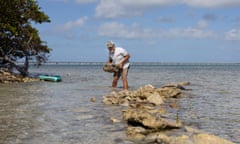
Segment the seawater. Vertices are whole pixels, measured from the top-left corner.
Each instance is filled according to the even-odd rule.
[[[39,82],[8,84],[0,84],[0,144],[7,144],[91,144],[95,143],[108,144],[133,144],[125,135],[125,123],[122,121],[119,123],[112,123],[110,118],[122,119],[122,107],[105,105],[101,102],[103,96],[111,92],[111,88],[112,74],[103,72],[102,69],[103,63],[85,63],[63,64],[50,64],[39,67],[31,67],[30,72],[34,74],[42,73],[49,74],[57,74],[62,76],[63,81],[58,83],[50,82]],[[213,134],[236,143],[240,143],[240,90],[239,86],[240,82],[240,64],[208,64],[154,63],[133,63],[130,68],[128,78],[130,90],[136,89],[147,84],[151,84],[155,87],[160,87],[169,83],[176,82],[189,81],[191,85],[185,87],[190,90],[183,92],[185,93],[183,97],[174,101],[180,106],[179,118],[184,124],[201,130],[207,133]],[[117,90],[122,90],[122,81],[119,81]],[[91,98],[96,98],[96,102],[91,102]]]

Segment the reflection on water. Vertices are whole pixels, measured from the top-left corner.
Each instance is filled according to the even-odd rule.
[[[45,66],[39,69],[35,68],[30,69],[32,72],[41,73],[58,74],[63,77],[63,81],[59,83],[44,82],[40,82],[13,84],[0,84],[0,144],[13,144],[17,143],[30,144],[90,144],[94,143],[115,144],[131,144],[132,142],[128,141],[124,133],[125,125],[123,121],[113,124],[109,118],[112,117],[121,120],[121,108],[116,106],[106,106],[101,103],[102,96],[110,92],[110,87],[112,78],[111,74],[105,73],[101,70],[101,65],[55,65],[51,66]],[[240,144],[240,133],[239,129],[240,125],[239,100],[240,67],[203,66],[155,65],[133,65],[130,70],[129,79],[130,89],[135,89],[146,84],[152,84],[157,87],[170,82],[189,81],[193,84],[189,87],[193,91],[186,91],[186,96],[176,101],[181,108],[179,114],[180,119],[186,124],[227,139]],[[96,98],[96,103],[89,100],[94,97]],[[118,86],[121,87],[121,81]]]

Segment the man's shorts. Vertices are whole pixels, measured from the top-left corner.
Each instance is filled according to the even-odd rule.
[[[119,71],[114,73],[113,76],[115,77],[116,76],[124,78],[127,78],[129,67],[130,69],[130,65],[128,68],[123,69],[119,69]]]

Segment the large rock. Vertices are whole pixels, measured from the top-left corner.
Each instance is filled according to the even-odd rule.
[[[182,126],[183,125],[179,122],[173,121],[174,120],[169,120],[158,117],[155,116],[145,111],[140,110],[136,109],[129,109],[124,111],[123,112],[123,119],[128,122],[128,125],[137,126],[141,126],[145,128],[156,130],[160,130],[173,129],[181,128]]]
[[[193,136],[192,140],[194,144],[233,144],[233,143],[227,140],[221,138],[214,135],[201,133],[202,134],[197,134]]]
[[[166,132],[161,132],[149,133],[149,131],[148,130],[141,127],[128,127],[126,132],[130,139],[139,143],[146,143],[150,144],[151,143],[170,144],[234,144],[233,142],[223,139],[214,135],[202,133],[196,134],[190,134],[188,133],[177,136],[178,135],[173,135],[169,136]]]
[[[151,85],[146,85],[144,86],[139,88],[139,89],[131,91],[125,91],[113,92],[108,95],[104,96],[102,102],[106,104],[112,104],[123,105],[127,106],[130,103],[150,103],[156,105],[160,105],[164,103],[164,98],[171,98],[169,97],[177,98],[181,93],[181,89],[180,89],[176,87],[168,87],[156,88]]]
[[[103,67],[103,71],[111,73],[118,72],[119,70],[119,69],[116,65],[112,64],[108,63],[110,64],[105,64]]]
[[[180,89],[176,87],[162,87],[155,90],[160,94],[160,96],[167,98],[178,98],[182,93],[181,89]]]
[[[235,144],[230,141],[223,139],[214,135],[202,133],[189,135],[190,134],[187,134],[179,136],[167,136],[166,134],[160,133],[156,133],[156,134],[145,137],[145,139],[151,140],[155,142],[167,144]]]

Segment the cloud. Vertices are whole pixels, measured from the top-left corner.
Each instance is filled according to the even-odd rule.
[[[211,38],[215,38],[216,36],[215,32],[208,30],[204,30],[196,28],[192,28],[190,27],[188,28],[174,28],[164,32],[165,37],[174,38],[193,38],[202,39]]]
[[[171,23],[175,21],[172,17],[160,17],[156,19],[158,20],[156,21],[163,23]]]
[[[96,2],[99,0],[75,0],[76,3],[82,4],[86,4]]]
[[[235,7],[239,7],[240,5],[240,0],[211,0],[213,1],[205,0],[114,0],[100,0],[100,1],[95,10],[95,16],[99,18],[113,18],[126,17],[139,16],[143,15],[146,10],[153,8],[159,8],[167,6],[180,5],[186,5],[190,7],[201,8],[216,8]],[[209,15],[207,18],[211,18],[215,18]]]
[[[141,15],[141,12],[136,12],[138,11],[132,12],[134,11],[130,12],[129,12],[128,8],[123,5],[122,4],[120,0],[116,1],[108,0],[101,0],[99,5],[96,7],[96,11],[95,15],[96,17],[111,18],[125,17],[136,16]]]
[[[103,24],[99,27],[98,34],[101,36],[109,37],[120,38],[131,39],[144,38],[148,38],[153,36],[153,31],[150,29],[142,29],[138,28],[138,25],[134,24],[130,26],[127,26],[123,24],[115,22],[108,22]]]
[[[139,1],[131,0],[115,0],[117,1],[109,0],[100,0],[100,2],[98,6],[96,7],[96,11],[95,16],[97,17],[112,18],[125,17],[138,16],[143,15],[143,12],[147,9],[153,7],[169,5],[177,0],[138,0]]]
[[[240,29],[233,29],[229,30],[227,33],[226,31],[225,38],[227,40],[237,41],[240,40]]]
[[[78,19],[74,21],[70,21],[65,23],[62,27],[62,29],[67,30],[72,29],[74,27],[79,27],[83,25],[84,25],[84,24],[88,19],[88,17],[86,16],[83,17]]]
[[[197,24],[197,28],[202,29],[204,29],[208,27],[209,23],[207,20],[200,20]]]
[[[187,5],[191,7],[195,7],[208,8],[218,8],[229,7],[233,7],[240,6],[240,1],[238,0],[182,0],[182,3]]]
[[[168,38],[166,39],[181,38],[195,38],[200,39],[211,38],[215,38],[216,36],[215,32],[208,30],[204,30],[197,28],[174,28],[166,30],[160,29],[142,28],[135,24],[136,25],[127,26],[123,24],[115,22],[108,22],[110,23],[105,23],[100,26],[98,32],[99,35],[101,36],[115,38],[134,39],[149,39],[154,40],[163,39]]]
[[[210,21],[214,21],[217,20],[218,17],[216,15],[212,14],[206,14],[203,16],[204,20]]]
[[[96,2],[99,0],[44,0],[47,1],[60,2],[66,2],[64,3],[75,2],[81,4],[86,4]]]
[[[68,39],[72,39],[74,36],[75,38],[76,32],[70,31],[73,29],[77,27],[80,27],[84,25],[88,19],[89,18],[85,16],[85,17],[80,18],[74,21],[70,21],[65,23],[65,24],[54,26],[55,27],[51,29],[46,32],[47,33],[49,34],[47,35],[52,35],[57,36],[55,35],[59,36],[62,36]]]

